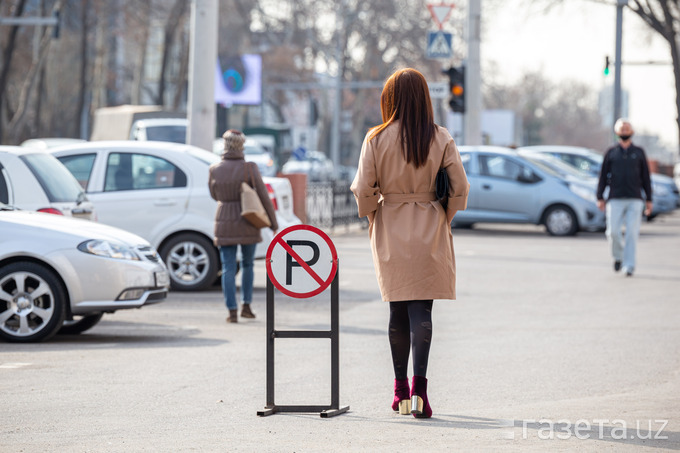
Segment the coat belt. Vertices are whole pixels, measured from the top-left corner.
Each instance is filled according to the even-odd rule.
[[[434,192],[425,192],[423,193],[404,193],[382,194],[383,200],[387,203],[404,203],[425,202],[436,201],[436,196]]]

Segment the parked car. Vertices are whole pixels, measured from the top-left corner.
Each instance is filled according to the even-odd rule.
[[[270,152],[268,151],[257,141],[247,137],[244,146],[244,157],[246,161],[256,163],[262,176],[268,176],[272,177],[276,176],[276,168],[274,160]],[[216,138],[213,142],[213,152],[220,157],[224,151],[224,139],[220,138]]]
[[[560,236],[574,235],[580,230],[598,231],[605,227],[604,215],[597,207],[592,187],[577,181],[570,181],[562,177],[548,166],[537,161],[527,159],[515,151],[507,148],[486,146],[476,147],[460,146],[459,151],[471,186],[466,210],[457,212],[453,225],[467,227],[480,222],[544,224],[549,235]]]
[[[92,220],[96,218],[93,204],[89,201],[82,188],[70,172],[52,155],[42,150],[25,147],[9,146],[0,146],[0,203],[24,210],[36,211],[69,216]]]
[[[221,267],[218,251],[213,244],[214,216],[218,205],[210,196],[208,185],[208,169],[210,164],[220,161],[220,157],[208,151],[189,145],[160,142],[123,141],[93,142],[57,148],[50,150],[83,184],[97,208],[99,222],[125,229],[146,239],[157,249],[169,269],[172,289],[181,290],[197,290],[207,288],[215,282]],[[276,211],[278,223],[281,229],[302,222],[293,213],[293,201],[291,183],[285,178],[263,177]],[[267,228],[262,230],[263,241],[256,247],[256,258],[264,258],[269,244],[273,238],[272,230]]]
[[[149,243],[136,235],[95,222],[34,212],[25,212],[0,204],[0,310],[0,338],[14,342],[45,341],[57,332],[75,334],[80,333],[96,325],[105,313],[111,313],[120,309],[137,308],[166,299],[169,282],[167,269]]]
[[[333,162],[323,153],[319,151],[311,151],[307,150],[300,156],[296,156],[295,152],[283,166],[281,170],[281,174],[293,174],[302,173],[307,175],[308,181],[314,182],[331,180],[335,178],[335,171]]]
[[[186,143],[186,134],[188,126],[188,120],[185,118],[151,118],[136,120],[131,126],[129,139],[143,141],[162,141],[178,143],[182,144]]]
[[[35,148],[46,150],[53,147],[66,145],[76,143],[81,143],[87,141],[82,139],[68,138],[34,138],[23,141],[20,146],[24,147]]]
[[[603,156],[594,151],[587,148],[564,146],[555,146],[544,145],[540,146],[530,146],[519,149],[551,155],[560,159],[566,163],[595,177],[598,178],[602,164]],[[669,212],[680,206],[680,192],[673,179],[667,176],[655,173],[651,173],[650,177],[652,185],[652,193],[653,209],[648,218],[650,220],[660,214]]]

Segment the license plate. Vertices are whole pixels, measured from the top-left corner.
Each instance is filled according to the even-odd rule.
[[[291,209],[290,208],[290,201],[289,197],[284,195],[284,196],[281,197],[282,204],[282,208],[285,210]]]
[[[168,286],[170,282],[169,280],[169,276],[168,272],[163,271],[165,272],[155,272],[155,275],[156,287],[166,287]]]

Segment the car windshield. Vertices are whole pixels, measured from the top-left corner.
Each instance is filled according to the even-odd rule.
[[[50,202],[79,202],[84,200],[85,196],[81,186],[65,166],[60,163],[56,158],[49,154],[39,153],[27,154],[20,156],[39,182],[46,194]]]
[[[522,156],[528,161],[532,164],[539,168],[541,170],[553,176],[559,177],[559,178],[563,179],[563,176],[548,165],[540,160],[541,159],[533,159],[529,157],[525,156]]]
[[[162,141],[186,144],[186,126],[180,125],[167,126],[158,126],[148,127],[146,130],[147,139],[151,141]]]
[[[528,159],[535,163],[542,164],[548,166],[563,177],[567,176],[571,176],[579,178],[586,178],[590,176],[588,174],[573,167],[555,158],[547,157],[543,156],[525,155]]]

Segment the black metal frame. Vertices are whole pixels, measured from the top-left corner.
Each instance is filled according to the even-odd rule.
[[[349,406],[339,407],[339,400],[339,272],[339,268],[331,284],[331,321],[330,330],[307,331],[299,331],[293,330],[281,331],[275,329],[274,286],[268,275],[267,277],[266,296],[267,300],[266,317],[267,348],[266,359],[267,376],[266,383],[266,409],[257,412],[257,416],[266,416],[281,412],[319,412],[322,418],[332,417],[349,411]],[[275,338],[329,338],[331,342],[331,405],[275,405]]]

